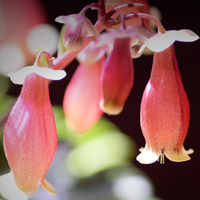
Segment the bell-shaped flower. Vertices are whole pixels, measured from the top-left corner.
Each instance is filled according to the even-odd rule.
[[[97,38],[99,34],[98,33],[89,19],[85,17],[83,13],[78,13],[80,14],[73,14],[65,16],[60,16],[55,19],[56,22],[62,23],[67,25],[64,33],[63,42],[65,48],[69,51],[75,51],[81,48],[83,44],[87,37],[95,35]]]
[[[99,105],[101,95],[100,78],[101,68],[105,61],[105,52],[104,47],[96,48],[96,44],[93,40],[89,45],[82,50],[78,55],[77,58],[80,63],[73,76],[69,84],[66,89],[63,102],[63,106],[66,118],[66,121],[69,126],[70,127],[78,132],[82,132],[86,131],[94,125],[102,115],[103,113],[100,108]]]
[[[185,92],[180,74],[175,54],[173,45],[164,50],[160,52],[154,53],[154,57],[152,70],[150,79],[147,85],[143,94],[141,105],[141,126],[144,137],[146,141],[145,147],[142,151],[137,157],[137,160],[141,163],[145,164],[149,164],[155,162],[161,155],[160,162],[164,164],[164,154],[169,160],[177,162],[186,161],[191,158],[187,155],[193,152],[193,150],[185,151],[183,144],[188,130],[190,118],[190,113],[189,104],[186,92]]]
[[[109,41],[110,43],[114,42],[113,49],[107,59],[102,69],[101,76],[101,92],[102,94],[100,104],[101,109],[106,113],[111,115],[115,115],[120,113],[123,109],[126,100],[130,93],[133,83],[134,76],[133,63],[131,55],[131,47],[138,43],[138,41],[142,41],[147,39],[145,35],[140,34],[140,33],[125,29],[120,29],[110,33],[106,35],[106,34],[99,38],[98,46],[102,45]]]
[[[54,70],[50,68],[40,66],[39,64],[41,55],[45,55],[49,61],[52,57],[46,52],[41,52],[37,57],[35,64],[32,66],[23,68],[19,71],[10,73],[8,74],[16,84],[23,84],[21,92],[9,115],[5,128],[3,142],[5,154],[14,177],[15,184],[27,195],[30,195],[36,192],[40,184],[49,192],[56,194],[54,189],[44,178],[50,165],[55,153],[57,145],[57,136],[55,123],[50,101],[49,96],[48,83],[48,79],[61,79],[67,74],[62,70]]]

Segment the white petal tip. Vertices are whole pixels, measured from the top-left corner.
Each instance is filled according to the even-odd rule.
[[[138,151],[142,151],[136,158],[136,160],[140,162],[142,164],[151,164],[157,161],[161,153],[160,152],[156,153],[155,153],[150,150],[145,149],[147,148],[142,148]]]
[[[56,17],[55,20],[56,22],[61,23],[65,23],[63,20],[63,16],[58,16],[60,17]]]
[[[179,41],[186,42],[191,42],[195,41],[199,39],[199,36],[192,31],[187,29],[184,29],[177,31],[177,39],[175,40]]]

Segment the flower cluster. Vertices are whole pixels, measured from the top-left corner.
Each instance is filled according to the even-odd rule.
[[[83,133],[92,127],[104,113],[111,115],[121,114],[134,83],[134,64],[133,60],[139,57],[148,50],[154,54],[151,75],[143,94],[140,113],[141,127],[146,143],[145,147],[136,159],[141,163],[148,164],[154,162],[160,158],[162,164],[164,160],[164,154],[169,159],[177,162],[189,160],[189,155],[193,150],[186,151],[183,146],[188,130],[190,118],[189,102],[184,88],[176,59],[173,43],[177,41],[186,42],[193,42],[199,38],[195,33],[187,29],[166,31],[158,19],[149,14],[149,3],[145,0],[135,1],[126,1],[99,0],[99,3],[94,3],[85,7],[80,13],[57,17],[56,21],[64,24],[60,36],[58,48],[58,57],[53,60],[51,55],[44,50],[39,53],[33,66],[26,67],[17,72],[13,72],[8,74],[14,83],[23,84],[21,93],[9,116],[5,127],[4,138],[4,150],[17,186],[25,193],[29,195],[37,191],[39,183],[48,191],[56,193],[52,187],[44,178],[56,151],[56,129],[48,92],[48,79],[55,80],[62,79],[65,75],[64,69],[75,57],[79,64],[65,91],[63,102],[63,108],[68,126],[79,133]],[[93,25],[84,13],[90,8],[98,10],[98,21]],[[153,32],[149,21],[153,21],[157,26],[157,33]],[[42,56],[45,61],[46,65],[42,64]]]

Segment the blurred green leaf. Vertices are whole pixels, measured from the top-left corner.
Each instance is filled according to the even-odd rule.
[[[9,78],[7,77],[3,77],[5,76],[0,75],[0,95],[4,94],[8,91],[10,84]]]
[[[1,174],[8,170],[9,168],[7,161],[5,157],[4,151],[3,148],[3,132],[4,128],[3,126],[0,130],[0,164],[1,162],[0,167],[0,174]]]
[[[14,102],[16,98],[13,97],[8,95],[0,95],[0,106],[1,104],[0,109],[0,115],[2,115],[6,110],[10,108]]]
[[[73,146],[79,146],[83,144],[93,138],[98,136],[102,134],[102,132],[117,131],[121,132],[120,131],[119,128],[113,123],[104,117],[103,117],[91,128],[87,131],[82,133],[79,133],[74,130],[71,129],[66,123],[64,112],[61,105],[60,107],[56,105],[52,106],[54,114],[57,129],[58,139],[59,140],[65,140],[71,144]]]
[[[7,117],[12,106],[15,100],[15,98],[11,96],[7,95],[5,95],[1,94],[0,97],[0,126],[1,124],[0,129],[0,162],[1,160],[0,169],[0,173],[2,173],[6,170],[8,169],[8,164],[6,159],[5,156],[3,148],[3,135],[4,127]]]
[[[95,137],[99,137],[97,136],[102,135],[103,132],[110,132],[114,131],[116,132],[120,132],[119,128],[113,123],[109,121],[109,120],[104,117],[102,117],[96,124],[87,131],[82,133],[79,133],[74,130],[72,130],[68,125],[67,128],[67,140],[74,146],[79,146],[94,138]]]
[[[133,158],[135,154],[135,143],[129,137],[118,131],[106,131],[108,132],[103,132],[99,135],[91,139],[87,142],[80,146],[72,150],[69,154],[66,161],[68,167],[72,174],[78,177],[84,178],[95,174],[101,171],[114,167],[123,165],[129,163]]]
[[[65,119],[64,112],[62,108],[62,106],[57,105],[53,105],[52,107],[54,115],[56,126],[57,132],[57,136],[59,141],[66,140],[67,140],[67,129]]]

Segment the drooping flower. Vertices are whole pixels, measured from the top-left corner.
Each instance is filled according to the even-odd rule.
[[[56,194],[54,189],[44,178],[54,156],[57,145],[57,139],[56,128],[53,114],[49,97],[48,84],[48,79],[61,79],[67,74],[62,70],[55,70],[45,67],[40,67],[40,59],[41,55],[45,55],[47,59],[50,63],[51,55],[44,51],[37,55],[36,63],[32,66],[23,68],[19,71],[10,73],[9,74],[14,83],[23,84],[21,92],[9,115],[5,128],[3,142],[5,154],[14,177],[15,184],[27,195],[30,195],[36,192],[40,184],[49,192]]]
[[[101,98],[100,79],[99,80],[102,66],[105,61],[105,51],[104,47],[96,48],[96,42],[92,41],[89,45],[82,50],[78,55],[77,58],[80,63],[73,76],[69,84],[66,89],[63,101],[63,106],[66,118],[67,124],[72,128],[78,132],[83,132],[87,130],[93,126],[103,114],[99,106],[100,96]]]
[[[126,100],[130,93],[133,83],[134,76],[133,63],[131,55],[131,46],[135,45],[140,41],[144,41],[148,38],[146,36],[138,32],[134,32],[131,30],[124,29],[120,29],[110,33],[99,38],[99,42],[98,45],[102,45],[109,41],[114,42],[113,49],[107,59],[102,69],[101,78],[101,92],[102,94],[100,104],[101,108],[105,113],[115,115],[120,113],[123,109]]]
[[[67,25],[64,33],[63,42],[65,48],[69,51],[75,51],[81,48],[87,36],[88,37],[94,35],[95,35],[97,38],[99,34],[98,33],[89,19],[85,17],[85,16],[84,12],[82,12],[78,14],[73,14],[65,16],[60,16],[55,19],[56,22],[62,23]]]
[[[141,126],[144,137],[146,141],[145,147],[142,151],[137,157],[137,160],[141,163],[145,164],[149,164],[155,162],[161,155],[161,163],[164,163],[164,154],[169,160],[177,162],[186,161],[191,158],[187,155],[193,152],[193,150],[186,151],[183,146],[184,141],[188,130],[190,118],[190,114],[188,98],[183,86],[182,81],[178,67],[173,45],[172,45],[163,51],[154,53],[154,57],[152,70],[150,79],[146,87],[142,98],[141,107]]]

